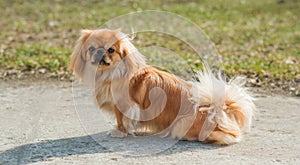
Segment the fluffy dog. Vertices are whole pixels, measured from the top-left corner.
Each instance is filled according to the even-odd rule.
[[[96,100],[101,110],[114,113],[117,125],[115,130],[111,132],[111,136],[120,137],[128,135],[155,134],[176,139],[195,141],[200,141],[205,143],[226,144],[230,144],[238,142],[241,140],[243,132],[249,130],[255,106],[253,103],[253,99],[242,86],[243,82],[239,78],[226,82],[220,77],[215,77],[209,69],[205,69],[197,74],[199,82],[187,82],[174,75],[154,68],[146,64],[144,57],[133,45],[128,37],[119,30],[99,29],[101,30],[83,30],[71,58],[70,67],[75,73],[78,78],[85,82],[90,81],[95,81],[95,86]]]

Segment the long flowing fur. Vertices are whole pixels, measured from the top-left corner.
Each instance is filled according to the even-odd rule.
[[[200,131],[199,140],[202,141],[206,140],[210,141],[214,141],[215,143],[228,144],[239,142],[241,140],[243,132],[250,130],[251,123],[255,108],[253,101],[254,100],[243,86],[245,82],[244,78],[240,77],[235,78],[227,82],[219,74],[218,78],[214,76],[211,70],[207,66],[202,72],[198,72],[197,76],[198,82],[192,82],[193,86],[191,90],[192,97],[191,98],[194,103],[200,107],[199,111],[208,111],[209,115],[201,129],[206,131]],[[216,132],[214,127],[210,128],[210,124],[218,128]]]

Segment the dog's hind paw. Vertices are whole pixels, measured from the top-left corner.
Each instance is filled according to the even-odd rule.
[[[109,132],[109,133],[111,137],[122,138],[127,136],[127,133],[122,132],[116,129],[114,129]]]

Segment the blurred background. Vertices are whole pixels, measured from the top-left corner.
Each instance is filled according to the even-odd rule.
[[[215,44],[217,49],[223,60],[224,70],[229,77],[236,75],[244,75],[248,77],[247,86],[260,88],[266,91],[275,92],[300,96],[300,0],[218,0],[180,1],[176,0],[160,1],[135,1],[131,0],[119,1],[113,0],[95,1],[73,1],[53,0],[49,1],[35,0],[22,1],[18,0],[0,0],[1,13],[0,18],[0,79],[4,81],[19,80],[28,80],[32,81],[41,80],[49,80],[70,81],[74,78],[68,68],[69,59],[81,29],[96,29],[112,18],[131,12],[147,10],[160,10],[173,12],[189,19],[201,27],[208,36]],[[188,59],[193,52],[185,45],[164,35],[151,35],[151,33],[143,33],[136,36],[134,43],[138,48],[147,45],[157,45],[171,49],[180,54],[186,55],[187,59],[194,68],[199,67],[199,61],[192,59]]]

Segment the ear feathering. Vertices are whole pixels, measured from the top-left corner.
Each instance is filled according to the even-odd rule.
[[[84,53],[85,53],[83,49],[83,45],[93,31],[91,30],[82,30],[81,32],[81,36],[78,40],[74,50],[71,56],[71,59],[69,69],[74,71],[77,77],[81,79],[83,78],[83,73],[85,66],[85,58]]]
[[[125,58],[125,62],[126,62],[129,68],[129,72],[132,72],[142,68],[146,66],[147,65],[146,62],[145,58],[135,47],[131,42],[129,36],[121,32],[118,32],[116,35],[118,39],[120,42],[120,51],[126,54]]]

